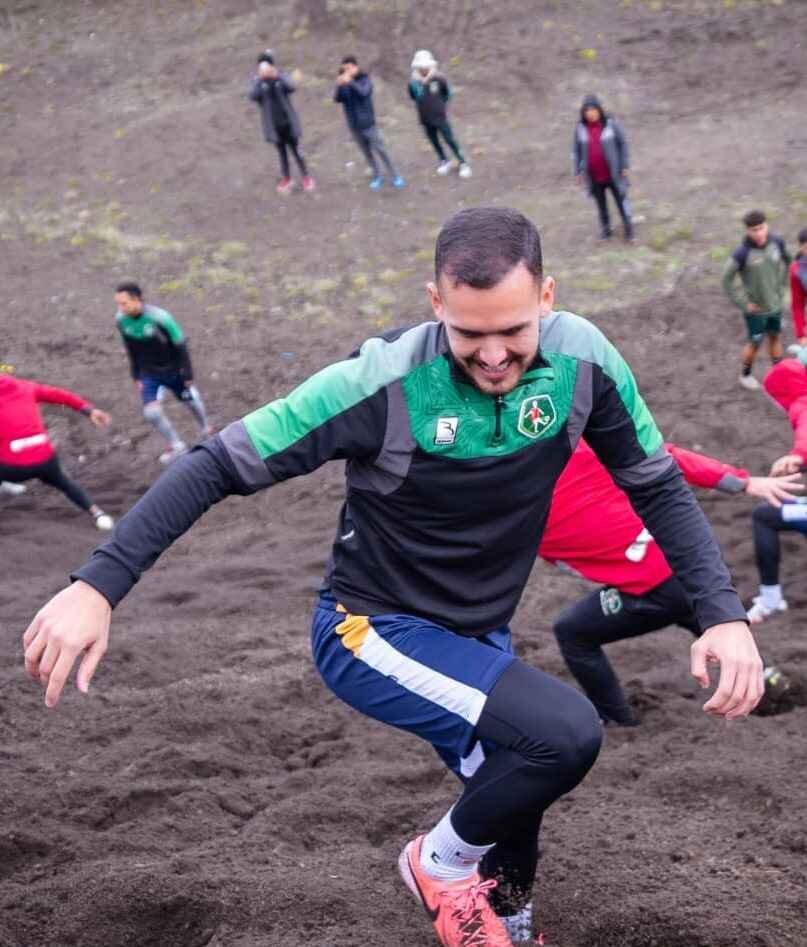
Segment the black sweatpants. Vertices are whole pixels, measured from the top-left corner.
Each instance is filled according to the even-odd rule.
[[[629,237],[633,235],[633,226],[630,211],[630,206],[626,195],[623,195],[612,180],[604,183],[591,180],[591,193],[596,202],[603,235],[608,235],[612,233],[606,194],[610,190],[624,225],[625,235]]]
[[[290,166],[288,154],[288,150],[291,150],[302,176],[307,177],[308,173],[307,166],[299,144],[299,139],[293,136],[290,126],[282,127],[277,130],[278,138],[276,145],[279,155],[281,167],[281,174],[283,178],[290,178]]]
[[[602,648],[604,644],[641,636],[671,625],[680,625],[697,636],[700,632],[695,615],[681,585],[674,576],[640,596],[624,593],[615,588],[604,588],[593,592],[560,613],[553,627],[561,652],[569,669],[604,720],[623,724],[632,722],[634,716],[612,667]]]
[[[428,138],[436,152],[440,161],[445,162],[447,158],[440,140],[440,134],[448,146],[461,164],[465,163],[465,159],[460,147],[454,135],[450,124],[447,122],[441,126],[423,125],[424,130]]]
[[[767,504],[760,505],[755,508],[752,516],[755,557],[762,585],[778,585],[781,554],[779,533],[792,531],[807,535],[807,504],[795,503],[786,503],[780,508],[775,508]]]
[[[501,915],[515,914],[529,901],[538,861],[538,834],[544,811],[562,795],[572,790],[584,777],[598,756],[603,732],[594,708],[576,690],[547,674],[517,660],[508,667],[489,694],[475,731],[486,750],[486,759],[466,782],[464,791],[452,812],[451,823],[461,838],[472,844],[486,844],[495,840],[496,845],[484,858],[480,869],[484,878],[495,878],[499,883],[491,898],[494,909]]]
[[[48,461],[40,464],[28,466],[14,466],[0,464],[0,480],[15,483],[21,483],[33,479],[38,479],[42,482],[59,490],[77,506],[87,512],[94,503],[85,490],[76,482],[70,479],[63,470],[55,453]]]

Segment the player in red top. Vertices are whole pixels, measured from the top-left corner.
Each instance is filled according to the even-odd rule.
[[[791,295],[791,308],[795,335],[802,346],[807,345],[807,331],[805,331],[805,312],[807,308],[807,228],[803,228],[798,235],[799,248],[789,268]]]
[[[80,485],[66,476],[61,466],[38,407],[40,402],[66,405],[87,416],[96,427],[105,428],[110,422],[110,416],[79,396],[66,390],[12,377],[8,374],[0,374],[0,481],[9,484],[20,484],[31,479],[37,479],[62,491],[73,503],[91,514],[97,527],[102,530],[112,530],[113,520],[90,497]],[[5,488],[3,492],[19,492]]]
[[[697,635],[701,632],[689,601],[663,554],[631,506],[625,493],[618,488],[591,448],[582,440],[555,486],[548,521],[538,551],[539,556],[567,571],[603,585],[564,611],[556,619],[553,629],[568,667],[605,721],[623,725],[635,725],[636,717],[601,646],[677,624]],[[778,477],[750,477],[747,472],[694,452],[666,444],[690,485],[759,497],[778,507],[801,490],[797,473]]]
[[[775,510],[763,505],[755,509],[753,515],[753,528],[755,555],[760,578],[760,593],[754,600],[748,612],[749,622],[757,624],[788,608],[779,581],[780,547],[779,532],[797,532],[807,536],[807,505],[800,499]],[[787,350],[797,358],[787,358],[772,367],[763,380],[763,386],[767,394],[787,413],[794,432],[793,444],[790,451],[774,462],[771,472],[774,476],[799,472],[807,465],[807,361],[807,347],[793,345]],[[803,322],[799,329],[797,321],[797,332],[804,332]],[[807,237],[807,231],[803,231],[798,238]]]

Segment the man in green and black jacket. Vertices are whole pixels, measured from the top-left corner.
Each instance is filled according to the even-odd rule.
[[[670,455],[622,357],[592,324],[570,313],[552,311],[555,281],[543,273],[539,234],[523,215],[501,207],[463,210],[446,223],[438,238],[430,300],[437,320],[368,340],[353,356],[324,368],[286,396],[246,416],[175,464],[120,522],[110,541],[73,574],[74,583],[43,608],[25,633],[26,667],[47,686],[46,703],[55,705],[76,656],[85,653],[77,684],[85,692],[107,644],[111,611],[165,549],[213,504],[231,494],[249,494],[337,459],[347,460],[347,493],[313,623],[314,660],[328,687],[357,710],[426,739],[466,784],[456,803],[432,830],[408,843],[398,863],[403,879],[432,919],[439,940],[448,947],[477,942],[495,947],[529,939],[538,832],[544,810],[583,778],[598,754],[602,729],[593,706],[577,691],[514,657],[508,627],[535,559],[556,480],[583,435],[625,492],[675,570],[705,631],[692,648],[692,674],[707,687],[707,659],[721,663],[720,686],[703,709],[730,718],[747,715],[762,695],[762,665],[714,537]]]
[[[162,397],[165,391],[170,390],[178,400],[187,405],[196,420],[202,437],[212,433],[201,394],[193,383],[193,373],[185,335],[174,317],[167,311],[144,302],[140,286],[133,282],[123,282],[116,288],[115,299],[117,307],[116,324],[127,352],[131,373],[142,401],[144,417],[168,443],[168,449],[159,456],[160,463],[169,464],[188,449],[163,410]]]
[[[745,215],[746,236],[743,242],[731,255],[724,270],[722,285],[729,298],[744,314],[748,337],[742,353],[742,369],[739,383],[748,390],[759,390],[760,384],[752,374],[753,362],[763,338],[767,338],[768,348],[772,363],[776,364],[782,359],[781,327],[784,291],[787,284],[790,258],[783,239],[770,231],[763,211],[753,210]],[[742,286],[737,285],[738,275]]]

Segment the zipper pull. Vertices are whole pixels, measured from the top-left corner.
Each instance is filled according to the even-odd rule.
[[[500,394],[495,397],[495,424],[492,442],[494,444],[500,443],[504,439],[503,436],[501,422],[501,415],[504,404],[504,397]]]

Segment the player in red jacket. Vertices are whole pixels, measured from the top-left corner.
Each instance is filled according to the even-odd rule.
[[[807,535],[807,504],[801,499],[774,509],[763,505],[755,509],[753,515],[753,530],[755,555],[760,578],[760,591],[748,612],[749,622],[757,624],[778,613],[787,610],[787,603],[783,596],[779,580],[780,548],[779,533],[792,531]],[[787,358],[772,368],[764,378],[763,386],[768,395],[787,413],[794,431],[794,440],[790,452],[777,459],[772,466],[771,475],[791,474],[802,470],[807,463],[807,359],[807,347],[795,345],[787,350],[796,358]],[[807,237],[807,231],[803,231],[798,237]]]
[[[791,295],[791,309],[793,321],[794,331],[800,345],[807,346],[807,333],[805,329],[805,311],[807,307],[807,228],[803,228],[798,235],[799,249],[789,268]]]
[[[604,644],[642,635],[677,623],[697,635],[701,633],[690,603],[659,547],[589,446],[581,441],[555,487],[548,521],[538,551],[539,556],[567,571],[603,585],[559,614],[553,629],[568,667],[604,720],[622,725],[635,725],[636,717],[602,648]],[[666,444],[690,485],[759,497],[776,506],[793,498],[801,488],[797,473],[776,477],[750,477],[747,472],[694,452]]]
[[[40,402],[66,405],[87,416],[96,427],[105,428],[110,422],[109,415],[70,391],[12,377],[8,374],[0,374],[0,481],[10,484],[20,484],[31,479],[37,479],[62,491],[73,503],[91,514],[97,527],[102,530],[110,530],[114,524],[112,519],[96,504],[79,484],[67,477],[62,468],[39,409]],[[18,492],[5,488],[4,492]]]

